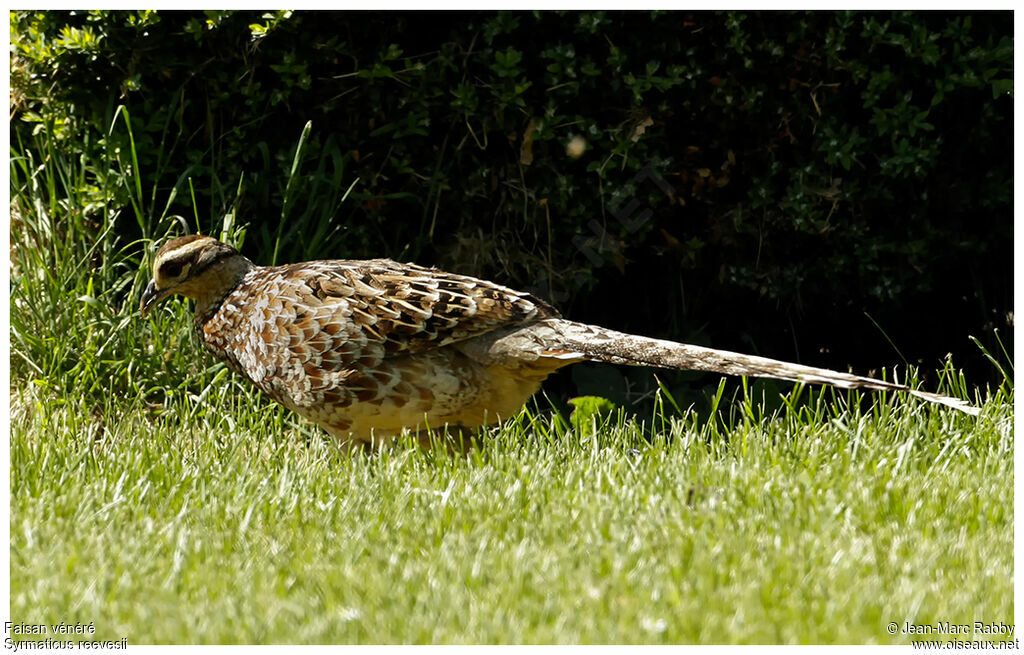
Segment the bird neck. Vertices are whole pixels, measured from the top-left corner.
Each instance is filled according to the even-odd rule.
[[[198,322],[204,323],[216,313],[224,300],[241,282],[245,277],[255,266],[251,261],[240,255],[235,255],[219,261],[199,277],[199,282],[189,295],[196,300],[196,318]]]

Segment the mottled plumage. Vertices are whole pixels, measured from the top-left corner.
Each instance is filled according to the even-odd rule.
[[[962,401],[859,376],[707,348],[630,335],[561,319],[557,311],[534,296],[482,280],[385,259],[317,261],[270,267],[257,266],[230,247],[211,238],[193,235],[169,240],[157,251],[153,279],[142,296],[142,312],[175,292],[196,300],[196,326],[200,339],[211,352],[274,399],[346,442],[380,442],[407,429],[415,431],[439,427],[474,428],[513,415],[536,390],[546,376],[562,366],[585,360],[720,372],[857,388],[904,390],[922,398],[975,414],[977,410]]]

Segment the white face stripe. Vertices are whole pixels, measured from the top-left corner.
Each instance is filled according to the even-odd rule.
[[[213,239],[205,238],[193,241],[167,252],[158,254],[157,258],[157,262],[169,261],[183,259],[191,259],[194,254],[208,246]]]

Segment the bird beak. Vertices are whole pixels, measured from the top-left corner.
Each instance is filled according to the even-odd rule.
[[[151,280],[142,294],[140,305],[140,313],[144,318],[151,307],[165,299],[170,293],[170,289],[162,290],[157,290],[155,282]]]

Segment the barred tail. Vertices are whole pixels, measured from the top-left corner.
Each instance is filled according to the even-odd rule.
[[[593,326],[560,319],[548,319],[537,324],[534,339],[541,347],[540,356],[568,360],[588,360],[619,364],[649,366],[672,369],[699,370],[726,374],[773,378],[795,382],[832,385],[840,388],[903,391],[922,399],[950,407],[974,416],[980,415],[980,409],[961,399],[912,389],[904,385],[836,371],[710,348],[627,334]]]

